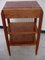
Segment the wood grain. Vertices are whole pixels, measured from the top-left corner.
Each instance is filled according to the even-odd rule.
[[[5,14],[5,17],[12,18],[12,17],[15,18],[35,18],[40,16],[40,13],[42,9],[41,8],[39,4],[35,1],[26,1],[18,2],[20,1],[16,2],[6,2],[5,6],[4,6],[3,10]]]

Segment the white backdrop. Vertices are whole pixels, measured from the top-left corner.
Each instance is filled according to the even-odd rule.
[[[42,30],[45,30],[45,0],[36,0],[40,5],[42,8],[44,12],[43,21],[42,26]],[[1,11],[6,1],[36,1],[34,0],[0,0],[0,26],[2,26],[1,15]],[[18,22],[18,19],[17,20]],[[25,20],[26,20],[26,19],[25,18]],[[29,22],[29,19],[28,20]],[[24,20],[23,19],[23,21],[24,21]]]

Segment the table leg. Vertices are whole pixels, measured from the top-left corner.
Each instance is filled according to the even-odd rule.
[[[37,28],[36,24],[37,22],[37,18],[34,18],[34,32],[38,33],[37,32]],[[35,41],[35,36],[34,38],[34,43]],[[35,33],[34,35],[36,35]]]
[[[7,18],[8,25],[9,29],[8,27],[9,31],[10,32],[11,32],[10,25],[10,20],[11,19]]]
[[[3,10],[1,14],[2,18],[2,21],[4,29],[5,36],[6,40],[7,47],[8,49],[9,55],[11,55],[10,51],[10,47],[8,39],[8,34],[6,26],[5,16]]]
[[[38,48],[40,39],[40,35],[42,24],[43,13],[41,12],[39,19],[38,31],[37,36],[36,48],[36,52],[35,50],[36,56],[37,54]]]

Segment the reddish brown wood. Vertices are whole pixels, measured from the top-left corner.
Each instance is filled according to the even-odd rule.
[[[35,18],[40,16],[40,12],[41,8],[37,2],[35,1],[21,1],[23,2],[19,1],[21,2],[17,1],[19,2],[6,2],[5,6],[4,6],[3,10],[5,14],[5,17],[12,18],[12,17],[15,18]]]
[[[37,18],[34,18],[34,32],[36,32],[34,35],[35,36],[34,39],[35,40],[36,35],[37,31]]]
[[[36,55],[38,50],[39,42],[40,41],[40,32],[41,32],[41,26],[42,26],[42,17],[43,17],[43,12],[42,9],[40,6],[36,1],[21,1],[20,2],[18,1],[18,2],[6,2],[5,6],[4,6],[4,8],[2,9],[2,12],[1,15],[2,15],[2,22],[3,22],[3,26],[4,26],[4,33],[5,33],[5,37],[6,37],[6,43],[7,43],[8,51],[9,51],[9,55],[10,55],[10,45],[22,45],[23,44],[24,45],[24,44],[27,44],[28,45],[29,44],[30,45],[32,43],[33,45],[36,44],[36,51],[35,51]],[[33,24],[31,25],[29,23],[26,25],[23,23],[23,25],[25,25],[25,27],[23,28],[23,26],[22,25],[17,24],[17,27],[14,28],[14,25],[12,24],[12,27],[10,23],[9,18],[34,18],[34,25]],[[19,32],[19,33],[22,32],[21,34],[23,35],[22,33],[26,32],[25,36],[24,35],[22,39],[24,39],[25,38],[25,36],[27,37],[28,36],[29,37],[29,35],[27,34],[27,32],[31,32],[31,37],[27,39],[30,39],[31,38],[33,40],[33,42],[32,41],[30,42],[25,41],[24,40],[22,41],[19,39],[21,42],[18,41],[18,40],[16,40],[16,39],[18,39],[17,37],[14,42],[14,38],[13,38],[15,34],[15,37],[17,36],[18,37],[21,38],[22,36],[20,37],[17,34],[14,33],[14,34],[12,32],[15,32],[16,31],[16,32]],[[37,28],[36,28],[36,20],[37,20],[37,18],[39,18],[39,26],[38,25],[37,40],[35,39],[35,34],[32,34],[37,31]],[[8,21],[8,27],[9,27],[8,32],[6,26],[5,18],[7,18]],[[10,34],[10,41],[8,41],[8,34]],[[19,30],[19,26],[21,26]],[[30,26],[31,26],[31,29],[30,29]],[[28,27],[28,28],[25,28],[25,27]],[[22,29],[21,31],[20,29]],[[26,36],[26,34],[28,35]],[[9,30],[9,33],[8,33]],[[27,26],[27,25],[29,25]],[[16,29],[16,28],[18,28]],[[29,29],[27,30],[27,29]],[[31,29],[33,29],[31,30]],[[22,24],[22,23],[21,23]],[[15,24],[16,25],[16,24]],[[11,34],[10,33],[11,33]]]
[[[36,30],[36,24],[35,26],[34,22],[18,22],[16,23],[10,23],[10,27],[9,27],[8,28],[8,33],[11,34],[15,35],[16,34],[35,34],[36,32],[34,30],[34,26]],[[11,29],[10,30],[12,31],[9,31],[9,28]],[[15,28],[14,29],[14,27],[15,27]]]
[[[37,36],[36,48],[36,52],[35,53],[37,54],[39,43],[40,39],[40,35],[42,24],[43,15],[43,11],[41,11],[39,19],[38,31]]]
[[[23,42],[16,41],[18,42],[11,40],[10,41],[10,46],[31,46],[36,44],[36,38],[33,43],[33,41],[24,41],[26,42],[22,41]],[[18,36],[17,35],[17,37],[18,37]],[[23,36],[23,38],[24,38],[24,37]]]
[[[8,34],[6,26],[5,16],[3,10],[1,14],[2,18],[3,26],[5,35],[7,47],[8,49],[9,55],[11,55],[10,50],[10,48],[8,38]]]
[[[37,22],[37,18],[34,18],[34,24],[35,22],[34,26],[35,24],[34,29],[35,32],[36,30],[36,28],[35,27]]]
[[[31,45],[35,43],[35,39],[32,38],[34,37],[36,36],[34,36],[36,32],[34,32],[34,26],[36,30],[36,28],[34,22],[18,22],[16,23],[10,23],[10,25],[11,33],[8,28],[8,32],[10,35],[10,39],[11,45],[13,45],[17,44],[18,46],[18,44],[21,45],[22,44],[23,45],[27,44]],[[14,27],[15,27],[15,28],[14,29]],[[15,43],[16,44],[14,44],[14,43]],[[19,44],[19,43],[20,43],[21,44]]]
[[[10,22],[9,18],[7,18],[8,26],[9,32],[11,32],[10,26]]]

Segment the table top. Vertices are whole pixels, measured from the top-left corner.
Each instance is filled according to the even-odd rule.
[[[6,17],[13,18],[11,17],[16,18],[26,18],[29,17],[27,18],[34,17],[39,17],[41,12],[42,12],[42,8],[40,6],[37,1],[7,1],[2,10],[4,12],[5,16]]]
[[[10,10],[9,9],[22,8],[37,8],[35,9],[40,8],[41,8],[39,4],[35,1],[7,1],[4,7],[4,9],[8,10],[6,9]]]

